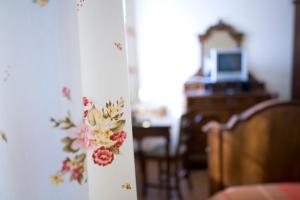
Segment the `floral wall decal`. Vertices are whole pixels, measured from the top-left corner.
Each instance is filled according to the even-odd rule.
[[[78,11],[84,6],[85,0],[79,0],[77,4],[77,9]]]
[[[85,108],[84,113],[85,121],[87,125],[88,123],[89,130],[85,136],[86,140],[85,143],[87,148],[93,149],[93,155],[92,153],[94,163],[100,166],[106,166],[112,163],[115,156],[120,154],[120,148],[123,144],[126,139],[127,135],[123,129],[125,125],[126,121],[123,116],[124,104],[124,100],[122,97],[114,103],[110,102],[112,101],[107,102],[105,108],[99,109],[96,106],[93,102],[86,98],[83,99]]]
[[[130,183],[128,182],[124,182],[126,183],[122,184],[122,188],[127,190],[131,190],[132,188]]]
[[[54,128],[58,128],[66,132],[66,136],[62,138],[61,142],[63,143],[63,151],[69,154],[62,162],[61,169],[57,171],[54,175],[50,176],[50,179],[53,184],[58,185],[64,183],[64,176],[68,174],[71,182],[75,181],[81,184],[85,183],[87,181],[86,162],[86,150],[92,150],[92,157],[94,164],[104,167],[110,165],[114,160],[116,155],[120,155],[120,148],[123,144],[127,135],[123,129],[126,122],[123,115],[124,101],[122,97],[114,103],[110,101],[106,103],[105,108],[100,109],[89,99],[84,96],[83,101],[84,108],[83,115],[83,121],[79,124],[75,124],[72,119],[69,111],[66,116],[61,119],[50,118],[50,122],[52,123]],[[64,90],[68,87],[63,87],[63,96],[70,100],[70,89]]]
[[[123,47],[123,45],[121,44],[122,43],[116,42],[114,44],[116,48],[120,51],[122,51]]]
[[[11,75],[11,66],[9,65],[8,64],[5,68],[3,74],[4,72],[3,82],[7,82],[9,78]]]
[[[52,123],[54,128],[58,128],[66,132],[66,136],[62,138],[61,142],[63,143],[63,151],[69,154],[62,162],[61,168],[54,175],[50,176],[50,179],[53,184],[58,185],[64,183],[64,175],[65,177],[68,173],[70,182],[74,181],[80,184],[85,183],[87,179],[86,166],[86,152],[78,146],[76,145],[77,141],[77,137],[78,132],[85,132],[85,126],[87,126],[82,123],[77,125],[73,122],[70,111],[66,116],[60,119],[50,118],[50,122]],[[71,100],[71,90],[67,87],[63,87],[62,94],[67,100]]]
[[[33,2],[38,4],[38,5],[42,7],[48,4],[49,0],[34,0]]]
[[[7,82],[9,79],[11,75],[11,67],[12,66],[8,65],[4,68],[3,75],[3,82]],[[0,140],[2,140],[6,142],[7,142],[7,138],[6,134],[2,131],[0,129]]]
[[[4,132],[0,131],[0,137],[3,141],[7,142],[7,138]]]
[[[71,100],[71,92],[70,88],[66,87],[63,87],[62,92],[63,96],[69,100]]]

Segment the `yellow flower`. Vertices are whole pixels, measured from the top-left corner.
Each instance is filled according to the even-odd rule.
[[[87,119],[86,119],[90,127],[95,133],[94,137],[95,137],[97,144],[102,145],[108,147],[112,146],[115,142],[110,140],[110,135],[111,137],[114,133],[122,130],[125,124],[125,120],[123,118],[122,120],[123,114],[124,102],[123,98],[121,98],[115,103],[117,104],[114,104],[109,101],[106,105],[106,109],[102,109],[102,110],[97,109],[95,105],[89,110],[88,109]]]
[[[64,183],[64,181],[62,177],[62,175],[58,174],[60,175],[56,175],[50,176],[50,178],[51,182],[55,185],[59,185],[63,183]]]
[[[109,131],[105,132],[103,132],[100,130],[97,131],[96,141],[98,144],[103,145],[108,147],[113,145],[114,143],[114,142],[110,140],[110,136],[111,136],[113,132]]]
[[[48,4],[48,0],[36,0],[36,1],[39,5],[43,7],[44,6],[47,4]]]
[[[131,190],[132,188],[130,183],[128,182],[124,182],[126,183],[122,184],[122,188],[124,189]]]

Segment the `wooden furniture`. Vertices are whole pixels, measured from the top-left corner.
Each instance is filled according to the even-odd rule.
[[[205,62],[210,56],[209,52],[213,48],[242,48],[242,43],[244,36],[244,34],[235,30],[231,25],[227,24],[220,20],[217,24],[210,27],[208,29],[204,34],[198,36],[201,44],[201,66],[198,72],[187,80],[184,86],[187,105],[187,110],[197,107],[202,114],[211,113],[214,107],[220,106],[227,110],[228,114],[224,117],[222,116],[219,118],[223,121],[227,120],[229,116],[257,103],[272,97],[273,95],[266,91],[264,83],[259,81],[251,74],[249,74],[249,81],[215,82],[210,80],[209,73],[205,72],[207,67]],[[238,108],[232,108],[232,104],[238,104]],[[218,110],[213,111],[218,115]]]
[[[213,116],[221,122],[226,122],[232,114],[236,114],[260,102],[276,97],[278,95],[269,93],[265,88],[265,84],[263,82],[259,81],[251,74],[249,74],[249,80],[244,82],[239,81],[225,82],[213,82],[209,79],[205,65],[205,60],[209,58],[209,53],[211,48],[227,48],[242,47],[242,42],[244,37],[243,33],[237,31],[230,25],[221,21],[215,25],[210,27],[203,35],[199,35],[199,40],[201,44],[201,67],[198,72],[188,79],[185,84],[186,110],[200,114],[203,122],[207,116]],[[201,165],[200,163],[206,162],[206,156],[205,152],[206,144],[206,135],[201,130],[201,126],[196,126],[197,128],[193,131],[195,135],[194,141],[205,140],[201,146],[201,150],[195,150],[200,147],[196,144],[190,149],[195,149],[189,154],[194,154],[194,158],[198,154],[199,160],[194,162],[196,166]],[[202,156],[199,156],[200,151]]]
[[[137,143],[138,155],[140,159],[142,175],[142,190],[144,195],[147,195],[147,188],[150,187],[162,189],[164,188],[167,189],[166,197],[168,200],[171,199],[171,190],[175,189],[177,193],[179,199],[183,199],[180,188],[180,162],[184,153],[184,149],[182,145],[184,140],[180,136],[178,145],[171,145],[170,138],[170,126],[151,126],[146,128],[144,127],[135,125],[133,128],[133,136]],[[158,183],[150,183],[148,179],[147,168],[149,161],[154,161],[158,163],[159,172]],[[164,140],[164,144],[156,145],[152,148],[145,148],[143,142],[150,138],[161,138]],[[174,180],[175,185],[172,185],[172,177]]]
[[[207,158],[206,149],[207,143],[206,134],[202,134],[202,132],[199,132],[205,124],[212,120],[219,120],[215,115],[207,115],[204,117],[196,110],[191,110],[182,115],[180,124],[181,134],[188,138],[185,139],[186,150],[183,161],[184,168],[189,172],[195,169],[203,168],[207,168],[206,156]]]
[[[209,95],[200,97],[190,95],[187,103],[188,110],[187,115],[190,119],[191,122],[190,133],[191,140],[190,138],[187,149],[188,155],[184,162],[186,168],[193,169],[199,169],[207,166],[207,156],[206,152],[207,146],[207,136],[202,130],[203,125],[204,125],[211,120],[222,122],[226,122],[233,114],[239,113],[257,103],[272,98],[272,95],[267,93],[238,93],[230,95],[218,93],[220,94]]]
[[[250,107],[260,102],[276,97],[277,96],[266,92],[261,91],[261,92],[237,93],[229,94],[231,93],[218,93],[203,95],[200,96],[191,94],[187,95],[187,106],[188,110],[192,110],[199,113],[204,117],[208,115],[211,116],[215,116],[222,122],[226,122],[233,114],[237,114]]]
[[[212,194],[222,189],[232,186],[251,184],[275,182],[289,182],[300,181],[300,102],[279,102],[275,100],[270,100],[258,104],[239,115],[234,116],[225,124],[221,124],[216,122],[212,122],[203,127],[204,131],[208,132],[209,158],[209,168],[210,190]]]
[[[292,78],[293,76],[292,83],[292,98],[295,99],[300,99],[300,56],[299,57],[300,53],[300,0],[296,0],[294,1],[295,5],[295,28],[294,51],[294,56],[293,67],[293,71]]]

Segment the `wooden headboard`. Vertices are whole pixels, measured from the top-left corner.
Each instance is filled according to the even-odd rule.
[[[210,190],[212,194],[224,188],[231,186],[261,183],[278,182],[300,182],[300,102],[280,102],[276,100],[270,100],[256,105],[239,115],[235,115],[229,120],[227,124],[220,124],[216,122],[211,122],[203,127],[204,131],[208,133],[209,157],[208,155],[209,164]]]

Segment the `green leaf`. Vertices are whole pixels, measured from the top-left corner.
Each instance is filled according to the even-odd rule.
[[[120,152],[119,148],[113,147],[112,145],[111,149],[113,153],[114,154],[119,155],[120,153]]]
[[[72,153],[76,153],[79,149],[76,149],[76,150],[72,148],[72,146],[73,142],[77,139],[73,139],[69,137],[66,137],[62,139],[62,142],[65,144],[63,150],[66,152]]]
[[[89,110],[87,118],[88,118],[88,121],[91,126],[95,126],[96,124],[95,114],[96,110],[95,108],[91,108],[93,109]]]
[[[111,131],[115,132],[113,133],[117,132],[122,131],[125,125],[126,121],[127,120],[118,120],[120,121],[116,121],[114,125],[115,126],[111,128]]]

